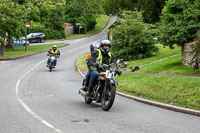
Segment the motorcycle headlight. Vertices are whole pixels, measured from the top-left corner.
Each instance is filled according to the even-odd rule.
[[[115,71],[117,68],[116,64],[111,64],[110,67],[111,71]]]

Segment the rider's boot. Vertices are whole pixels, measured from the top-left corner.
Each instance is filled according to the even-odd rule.
[[[87,89],[87,83],[85,81],[80,89],[84,91],[88,90]]]
[[[92,92],[92,88],[94,87],[90,86],[89,85],[88,90],[86,93],[86,97],[89,97],[91,92]]]

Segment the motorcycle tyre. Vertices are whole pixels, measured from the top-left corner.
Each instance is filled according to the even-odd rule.
[[[88,97],[85,97],[85,103],[87,104],[91,104],[93,100]]]
[[[52,70],[52,67],[49,67],[49,72],[53,71]]]
[[[116,86],[110,83],[108,84],[111,88],[111,97],[110,95],[111,99],[107,105],[107,107],[104,103],[104,93],[103,95],[104,91],[102,94],[101,101],[101,106],[104,111],[108,111],[112,106],[114,102],[116,93]]]

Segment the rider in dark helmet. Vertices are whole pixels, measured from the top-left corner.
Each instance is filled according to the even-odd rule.
[[[116,63],[116,62],[113,55],[110,51],[111,46],[111,42],[108,40],[102,40],[100,46],[98,50],[94,51],[88,61],[88,67],[91,71],[91,73],[89,83],[89,88],[87,93],[86,91],[86,96],[89,96],[92,91],[93,86],[94,82],[94,80],[98,77],[99,73],[99,72],[103,71],[103,65],[101,64],[106,64],[108,65],[112,63]]]
[[[91,56],[92,52],[93,52],[99,49],[99,47],[100,43],[98,42],[92,42],[90,45],[90,52],[86,57],[86,61],[88,65],[88,61]],[[87,73],[86,77],[83,81],[82,87],[81,90],[85,91],[88,86],[89,82],[89,79],[91,74],[91,70],[89,69]]]

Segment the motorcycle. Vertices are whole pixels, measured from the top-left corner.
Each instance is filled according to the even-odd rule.
[[[103,64],[103,68],[104,72],[99,73],[98,79],[94,81],[94,86],[90,96],[88,98],[85,94],[87,90],[88,92],[88,87],[86,91],[80,89],[79,92],[85,99],[85,103],[90,104],[93,100],[97,102],[97,103],[101,103],[101,106],[104,111],[108,111],[112,106],[114,102],[116,93],[116,84],[118,84],[117,80],[115,78],[116,74],[121,75],[121,71],[117,70],[117,67],[115,63],[109,65]]]
[[[57,56],[54,52],[53,54],[48,54],[49,57],[50,55],[50,61],[48,65],[49,71],[50,72],[53,70],[51,69],[55,69],[54,63],[56,60]]]

